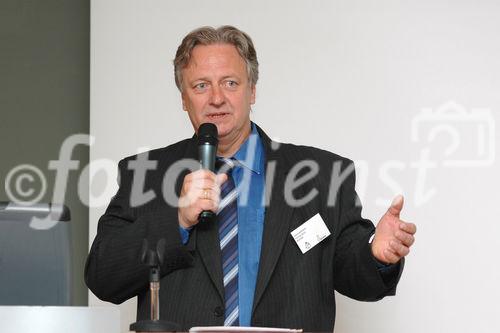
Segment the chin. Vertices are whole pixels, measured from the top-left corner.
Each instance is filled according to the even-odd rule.
[[[224,137],[231,133],[231,129],[228,128],[224,126],[220,126],[217,124],[216,123],[217,127],[218,133],[219,138]]]
[[[218,131],[218,135],[221,136],[227,135],[229,133],[233,130],[233,126],[227,123],[228,122],[213,120],[206,120],[216,125]]]

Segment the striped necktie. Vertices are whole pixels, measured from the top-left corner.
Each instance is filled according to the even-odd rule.
[[[225,307],[224,326],[239,326],[238,287],[238,232],[237,209],[237,191],[235,187],[234,181],[231,175],[235,162],[234,160],[222,158],[218,162],[223,163],[219,172],[226,172],[228,176],[227,180],[221,187],[221,199],[218,212],[219,230],[219,236],[223,267],[223,276]]]

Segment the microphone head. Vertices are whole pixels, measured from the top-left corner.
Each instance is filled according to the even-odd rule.
[[[216,125],[212,123],[204,123],[199,126],[198,133],[198,145],[205,145],[207,144],[216,146],[218,143],[218,131]]]

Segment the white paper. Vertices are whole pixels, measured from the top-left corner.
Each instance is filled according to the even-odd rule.
[[[236,327],[214,326],[208,326],[206,327],[192,327],[188,332],[201,332],[205,333],[214,332],[235,332],[239,333],[248,332],[260,332],[281,333],[300,333],[304,331],[301,329],[294,329],[278,328],[256,327]]]

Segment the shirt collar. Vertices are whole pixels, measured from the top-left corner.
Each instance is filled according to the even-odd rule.
[[[244,167],[258,174],[262,173],[264,167],[262,161],[263,163],[263,148],[262,141],[256,127],[253,121],[251,124],[252,130],[249,136],[241,146],[234,156],[238,163]],[[254,154],[246,155],[250,151],[254,150]]]

